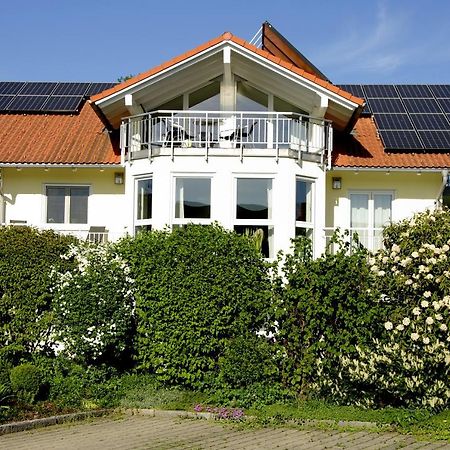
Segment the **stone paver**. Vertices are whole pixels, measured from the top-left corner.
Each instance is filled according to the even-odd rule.
[[[450,443],[445,442],[433,443],[416,442],[415,438],[394,433],[376,433],[367,431],[345,432],[318,430],[305,430],[285,428],[239,429],[216,422],[196,419],[183,419],[172,417],[129,416],[124,418],[103,418],[88,422],[53,426],[46,428],[0,436],[0,449],[17,450],[81,450],[150,449],[155,450],[178,449],[234,449],[257,450],[272,449],[384,449],[406,449],[421,448],[426,449],[439,448],[450,450]]]

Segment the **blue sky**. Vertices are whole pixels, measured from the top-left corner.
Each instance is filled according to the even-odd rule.
[[[229,0],[225,1],[187,0],[4,0],[0,10],[0,80],[48,81],[116,81],[120,76],[144,71],[227,31],[249,41],[264,20],[268,20],[294,45],[335,83],[450,83],[450,2],[446,0],[328,0],[314,1],[296,0]]]

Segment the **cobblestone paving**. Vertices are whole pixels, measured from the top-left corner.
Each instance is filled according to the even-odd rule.
[[[450,442],[425,442],[417,441],[413,438],[395,433],[377,433],[365,431],[346,432],[281,428],[265,428],[250,430],[241,430],[215,422],[197,419],[184,419],[167,417],[131,416],[123,418],[103,418],[88,422],[60,425],[29,431],[0,436],[0,449],[16,450],[52,450],[56,449],[67,450],[149,449],[161,450],[170,449],[244,449],[248,450],[259,449],[430,449],[450,449]]]

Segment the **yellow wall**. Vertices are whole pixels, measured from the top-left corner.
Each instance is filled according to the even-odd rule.
[[[331,171],[327,173],[326,204],[326,227],[348,227],[350,218],[349,193],[356,190],[379,191],[392,191],[394,195],[392,210],[392,219],[397,221],[410,216],[415,212],[420,211],[433,206],[439,193],[442,181],[442,172],[423,172],[418,176],[418,172],[400,171],[396,172],[376,171],[355,171]],[[341,177],[343,187],[339,190],[332,190],[332,177]]]
[[[105,226],[110,230],[123,231],[126,221],[123,213],[124,207],[124,184],[120,185],[114,184],[114,173],[124,171],[120,167],[100,169],[96,168],[78,168],[74,171],[70,168],[55,168],[51,167],[47,171],[43,168],[23,168],[19,171],[15,168],[3,168],[3,188],[5,204],[5,222],[8,223],[12,220],[26,220],[28,224],[40,227],[48,226],[45,222],[45,213],[46,207],[45,184],[55,184],[90,185],[90,194],[88,204],[88,221],[90,225]],[[69,224],[60,224],[59,227],[64,228]],[[76,226],[81,228],[82,224]]]

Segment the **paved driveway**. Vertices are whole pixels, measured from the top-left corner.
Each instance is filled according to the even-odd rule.
[[[379,434],[365,431],[353,432],[346,432],[290,429],[286,428],[268,428],[239,430],[234,427],[216,422],[197,419],[184,419],[168,417],[129,416],[121,419],[103,418],[88,422],[60,425],[35,430],[0,436],[0,449],[48,450],[53,449],[69,450],[78,449],[88,450],[131,449],[292,449],[421,449],[450,449],[450,444],[445,442],[434,443],[418,442],[411,437],[392,433]]]

